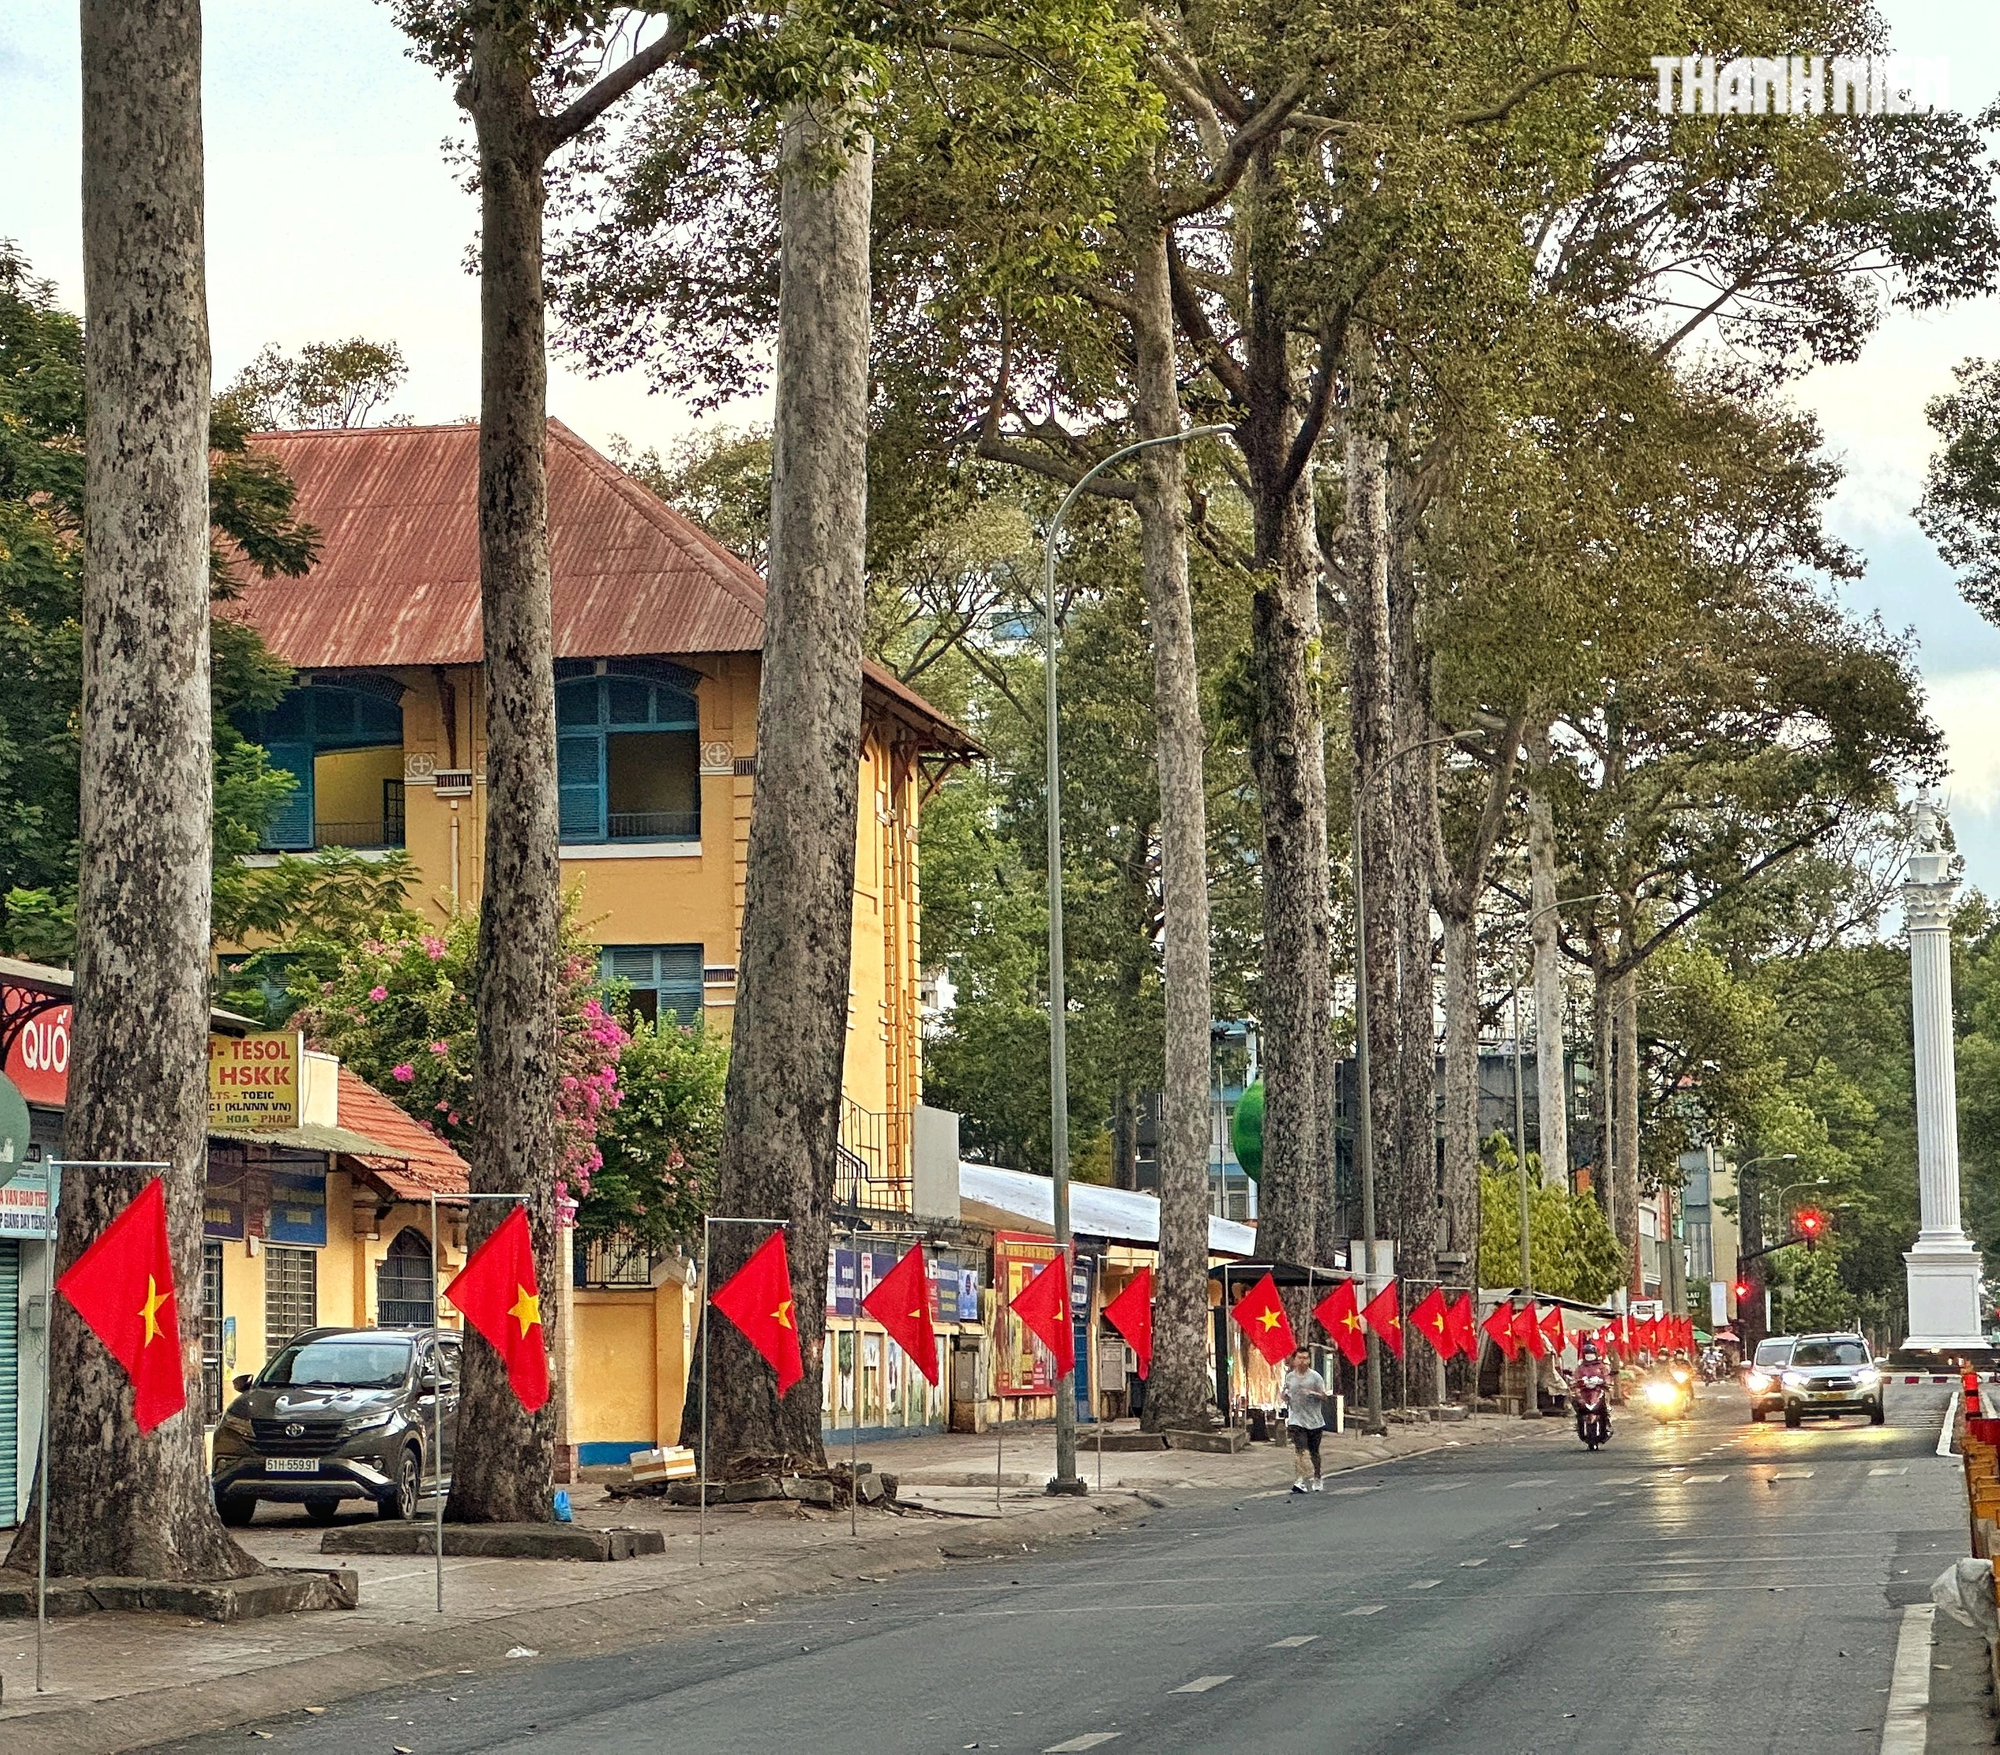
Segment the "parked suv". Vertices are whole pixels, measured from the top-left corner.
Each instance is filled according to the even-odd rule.
[[[234,1379],[238,1394],[221,1419],[213,1440],[212,1487],[221,1518],[233,1527],[250,1523],[259,1500],[303,1504],[313,1522],[331,1522],[344,1499],[371,1500],[383,1519],[412,1519],[433,1457],[433,1432],[447,1472],[452,1460],[461,1338],[453,1332],[320,1328],[295,1336],[258,1374]]]
[[[1797,1336],[1770,1336],[1758,1343],[1752,1359],[1745,1367],[1744,1382],[1749,1398],[1752,1421],[1762,1422],[1768,1413],[1782,1411],[1784,1404],[1782,1373],[1788,1362]]]
[[[1885,1423],[1883,1382],[1866,1340],[1861,1335],[1824,1333],[1799,1335],[1781,1377],[1786,1427],[1797,1428],[1807,1413],[1836,1417],[1847,1412],[1867,1413],[1873,1425]]]

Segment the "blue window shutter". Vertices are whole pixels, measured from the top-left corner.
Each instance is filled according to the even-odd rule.
[[[275,741],[264,746],[268,765],[289,772],[298,783],[266,828],[262,843],[268,849],[286,851],[308,851],[315,845],[315,819],[313,785],[313,745],[306,741]]]
[[[605,838],[602,734],[562,733],[558,740],[559,834],[564,841],[597,841]]]

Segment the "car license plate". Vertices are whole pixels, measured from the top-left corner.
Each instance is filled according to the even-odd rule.
[[[266,1458],[265,1465],[267,1474],[315,1474],[319,1472],[320,1462],[318,1458]]]

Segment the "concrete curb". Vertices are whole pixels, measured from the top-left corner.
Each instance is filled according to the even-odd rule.
[[[11,1701],[0,1709],[0,1740],[9,1755],[110,1755],[203,1734],[442,1674],[501,1667],[508,1649],[528,1645],[541,1656],[598,1654],[740,1616],[741,1610],[848,1583],[864,1572],[874,1579],[941,1569],[955,1560],[977,1560],[1018,1553],[1028,1543],[1069,1538],[1150,1515],[1150,1507],[1133,1498],[1060,1500],[1008,1520],[1008,1533],[983,1539],[952,1533],[931,1544],[904,1534],[865,1539],[811,1558],[760,1559],[737,1571],[719,1562],[701,1578],[547,1611],[529,1610],[443,1628],[431,1634],[404,1626],[356,1647],[215,1679],[112,1699],[26,1711]]]

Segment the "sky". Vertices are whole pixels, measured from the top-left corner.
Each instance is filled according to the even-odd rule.
[[[359,334],[400,344],[412,371],[397,408],[420,421],[452,421],[476,412],[478,396],[477,286],[466,270],[477,209],[443,147],[461,131],[445,82],[407,57],[386,5],[368,0],[207,0],[205,79],[211,325],[218,382],[225,382],[268,341],[287,349]],[[1791,393],[1814,414],[1847,472],[1829,521],[1868,561],[1868,576],[1842,594],[1851,606],[1915,637],[1933,715],[1947,735],[1952,772],[1946,799],[1969,881],[2000,895],[2000,629],[1969,610],[1911,515],[1932,443],[1922,410],[1964,356],[2000,351],[2000,299],[1926,316],[1892,314],[1855,363],[1817,370]],[[76,9],[71,0],[8,0],[0,10],[0,154],[13,168],[0,191],[0,237],[13,238],[72,308],[81,309]],[[2000,95],[2000,41],[1987,0],[1880,0],[1897,52],[1948,58],[1954,106],[1973,111]],[[683,406],[650,393],[637,372],[593,380],[573,371],[559,352],[551,358],[550,410],[595,445],[620,435],[640,448],[671,443],[695,424]],[[753,419],[762,409],[738,409],[720,418]]]

